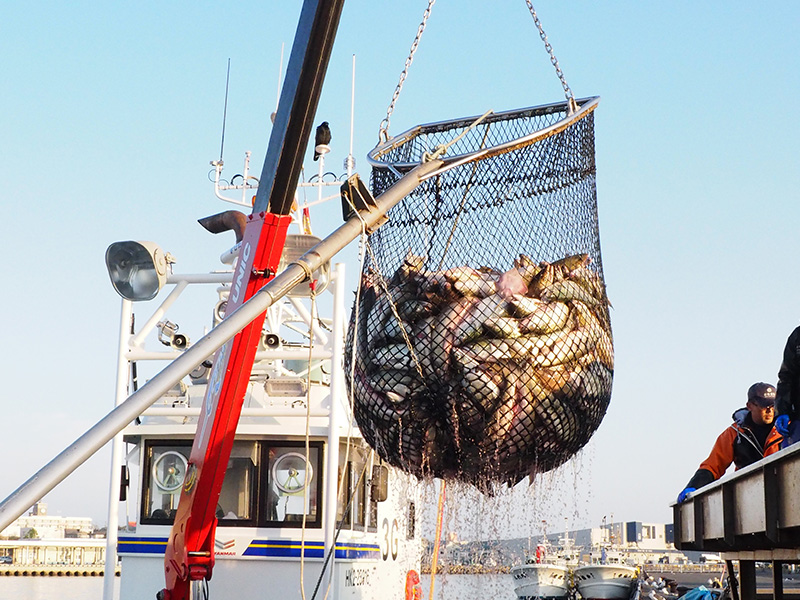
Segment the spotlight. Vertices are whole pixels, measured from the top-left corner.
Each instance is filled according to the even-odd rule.
[[[215,327],[224,319],[225,314],[227,307],[227,295],[225,299],[220,299],[215,306],[213,310],[213,323]]]
[[[205,361],[193,369],[189,374],[191,381],[196,384],[207,383],[208,379],[208,374],[210,369],[210,365],[209,361]]]
[[[160,289],[166,281],[167,265],[171,260],[171,256],[165,254],[157,244],[150,242],[123,241],[113,243],[108,247],[105,258],[108,272],[114,289],[124,298],[133,301],[143,301],[150,300],[155,297]]]
[[[274,349],[280,347],[280,340],[279,336],[273,333],[266,333],[263,338],[264,345],[269,349]]]
[[[189,338],[182,334],[177,333],[179,326],[176,324],[169,321],[162,321],[157,324],[159,341],[163,344],[179,350],[184,350],[189,344]]]

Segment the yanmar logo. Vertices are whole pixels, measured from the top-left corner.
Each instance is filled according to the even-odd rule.
[[[220,550],[227,550],[235,546],[235,541],[236,540],[232,539],[225,541],[219,539],[215,539],[215,547]]]
[[[242,253],[238,265],[238,269],[233,284],[231,297],[231,301],[235,303],[239,302],[242,287],[246,277],[246,270],[251,252],[251,244],[246,242],[242,249]]]

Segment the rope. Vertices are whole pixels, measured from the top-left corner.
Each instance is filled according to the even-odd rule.
[[[533,6],[531,0],[525,0],[539,33],[540,37],[545,45],[545,48],[549,55],[551,63],[555,69],[556,73],[560,80],[566,96],[570,109],[569,115],[577,111],[577,106],[572,92],[561,69],[539,19]]]
[[[479,117],[455,138],[445,144],[438,145],[433,153],[424,152],[422,156],[422,162],[429,162],[438,158],[445,153],[447,149],[465,136],[470,131],[483,121],[488,116],[494,112],[490,109]],[[484,142],[485,144],[485,139],[488,134],[488,125],[487,130],[484,136]]]
[[[411,47],[409,55],[405,62],[404,67],[388,108],[386,117],[381,122],[379,128],[379,140],[381,143],[388,140],[388,129],[390,122],[390,118],[398,98],[402,89],[403,84],[406,78],[415,53],[420,42],[422,34],[424,31],[433,6],[436,0],[429,0],[428,5],[424,13],[416,35]]]
[[[431,569],[431,578],[429,594],[429,600],[433,600],[436,575],[438,567],[438,558],[440,546],[442,529],[443,513],[445,497],[446,483],[442,478],[441,483],[437,512],[437,520],[434,546],[433,551]]]

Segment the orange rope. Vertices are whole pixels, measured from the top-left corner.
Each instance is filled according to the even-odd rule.
[[[445,497],[445,481],[441,479],[441,484],[438,505],[437,522],[435,540],[433,551],[431,570],[431,578],[430,583],[429,600],[433,600],[434,594],[435,579],[438,567],[438,560],[442,529],[443,512]]]

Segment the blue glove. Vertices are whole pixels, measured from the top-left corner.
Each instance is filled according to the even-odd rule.
[[[775,419],[774,424],[775,429],[783,436],[787,436],[789,433],[789,426],[790,420],[789,415],[781,414]]]
[[[696,488],[691,487],[687,487],[680,493],[677,499],[678,504],[679,503],[683,503],[687,499],[688,495],[696,491]]]

